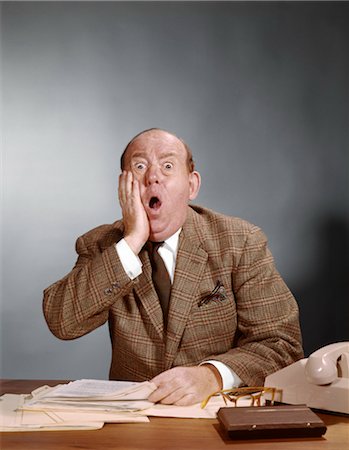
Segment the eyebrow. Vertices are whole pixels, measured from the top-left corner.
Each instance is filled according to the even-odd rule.
[[[160,159],[163,159],[173,157],[177,158],[179,156],[174,152],[169,152],[167,153],[166,153],[160,156]]]
[[[137,152],[139,153],[135,153],[131,156],[131,160],[135,158],[141,158],[139,157],[145,158],[145,152]]]
[[[131,160],[135,159],[136,158],[142,158],[147,159],[147,155],[146,152],[137,152],[132,155]],[[169,152],[162,155],[160,155],[160,159],[165,159],[171,157],[179,158],[178,157],[178,155],[174,152]]]

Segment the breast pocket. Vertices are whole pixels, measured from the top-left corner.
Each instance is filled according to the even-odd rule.
[[[210,286],[210,289],[206,289],[202,291],[198,299],[191,312],[190,319],[187,325],[184,341],[188,344],[199,346],[207,354],[216,354],[225,352],[231,347],[234,340],[237,324],[237,317],[235,299],[232,291],[221,287],[219,288]]]
[[[195,325],[202,336],[206,335],[210,336],[208,330],[214,330],[216,334],[219,334],[226,330],[231,330],[232,324],[235,324],[236,312],[235,301],[232,295],[227,295],[224,299],[216,300],[211,300],[209,303],[199,304],[193,308],[193,320]],[[207,332],[202,329],[207,326]]]

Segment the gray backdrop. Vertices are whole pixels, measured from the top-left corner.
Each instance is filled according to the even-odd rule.
[[[100,224],[112,222],[121,216],[117,198],[117,181],[120,154],[128,140],[139,131],[152,126],[169,129],[185,139],[192,148],[203,179],[203,186],[197,202],[224,213],[242,217],[262,227],[266,233],[279,270],[299,301],[306,354],[327,343],[348,339],[348,234],[349,222],[348,155],[349,3],[279,3],[79,2],[2,2],[3,154],[3,201],[1,334],[2,376],[17,378],[107,378],[110,354],[107,326],[77,340],[63,343],[50,334],[42,315],[42,290],[71,270],[76,258],[74,244],[79,235]]]

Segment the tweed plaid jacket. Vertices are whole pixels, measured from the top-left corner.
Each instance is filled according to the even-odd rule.
[[[149,379],[163,371],[175,366],[192,366],[209,359],[221,361],[233,369],[246,385],[261,385],[267,375],[303,357],[297,304],[275,267],[265,236],[259,228],[240,219],[225,216],[199,206],[189,206],[186,221],[180,234],[174,280],[171,292],[167,330],[164,330],[162,311],[151,277],[151,267],[147,251],[143,249],[139,255],[143,265],[142,274],[132,281],[125,273],[114,246],[123,236],[123,221],[98,227],[78,238],[76,245],[78,260],[70,273],[44,291],[44,314],[51,332],[60,339],[73,339],[88,333],[108,321],[112,346],[111,379],[139,381]]]

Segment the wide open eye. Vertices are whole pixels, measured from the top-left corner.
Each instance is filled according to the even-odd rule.
[[[146,164],[142,162],[138,162],[134,163],[134,168],[138,171],[142,171],[146,168]]]
[[[173,168],[173,164],[170,162],[165,162],[163,165],[164,169],[167,170],[171,170]]]

